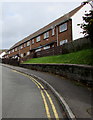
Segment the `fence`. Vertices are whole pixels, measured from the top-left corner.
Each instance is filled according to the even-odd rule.
[[[25,58],[21,58],[21,61],[25,61],[32,58],[35,58],[47,56],[51,56],[56,55],[69,53],[78,51],[84,49],[91,48],[91,44],[92,46],[90,39],[85,38],[81,38],[79,39],[78,39],[74,41],[64,44],[61,46],[54,47],[49,49],[40,51],[33,53],[32,53],[28,56],[23,57]]]
[[[36,57],[40,57],[53,55],[64,54],[78,51],[84,49],[92,47],[91,46],[91,41],[89,39],[85,38],[82,38],[77,40],[61,45],[63,46],[59,46],[45,50],[40,51],[36,53]]]

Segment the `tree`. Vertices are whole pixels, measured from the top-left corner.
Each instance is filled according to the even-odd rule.
[[[90,9],[89,13],[85,13],[85,17],[84,15],[83,18],[84,22],[80,24],[80,26],[83,30],[83,34],[86,36],[87,34],[88,36],[93,43],[93,11],[91,10]]]

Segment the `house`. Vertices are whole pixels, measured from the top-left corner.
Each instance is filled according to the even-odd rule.
[[[18,57],[23,58],[27,56],[32,55],[39,51],[45,50],[50,48],[62,45],[65,43],[75,40],[79,38],[84,37],[84,35],[79,32],[82,32],[82,30],[79,25],[78,27],[77,24],[79,24],[83,22],[82,16],[85,14],[85,11],[89,11],[91,8],[89,4],[85,4],[87,5],[81,5],[76,8],[63,16],[54,21],[37,31],[20,41],[18,42],[8,50],[6,56],[10,58],[16,58]]]
[[[4,55],[6,55],[7,50],[6,49],[4,50],[0,50],[0,59],[2,59]]]

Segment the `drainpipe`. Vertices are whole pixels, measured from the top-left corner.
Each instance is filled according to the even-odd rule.
[[[31,49],[31,40],[30,42],[30,51]]]
[[[56,26],[56,31],[57,43],[57,47],[58,45],[58,26]]]
[[[20,60],[20,56],[21,58],[20,53],[20,45],[18,49],[19,49],[19,62]]]

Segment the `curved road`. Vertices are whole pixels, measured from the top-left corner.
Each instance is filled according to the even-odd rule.
[[[63,118],[62,112],[59,104],[56,99],[48,88],[41,83],[39,82],[35,79],[29,76],[18,72],[5,67],[2,67],[2,117],[5,118]]]

